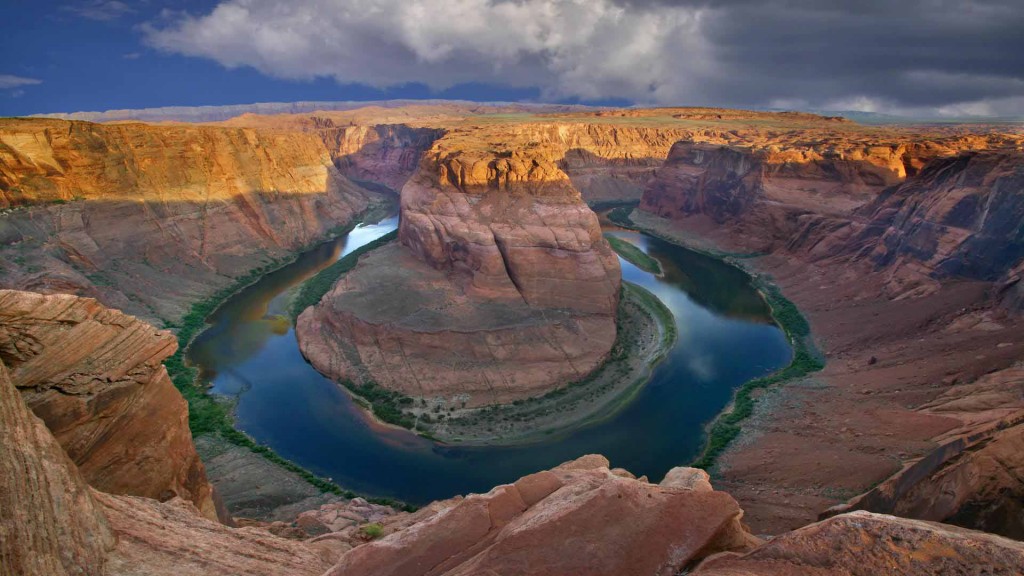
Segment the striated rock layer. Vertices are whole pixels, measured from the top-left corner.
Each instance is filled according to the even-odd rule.
[[[42,422],[28,410],[9,378],[4,362],[0,359],[0,573],[4,576],[51,576],[100,574],[108,551],[114,547],[115,538],[100,508],[93,499],[83,478]]]
[[[0,290],[0,358],[9,368],[11,378],[30,408],[43,420],[89,484],[105,492],[149,497],[162,501],[177,497],[193,502],[207,518],[218,519],[212,488],[193,444],[188,425],[188,406],[171,382],[161,362],[178,347],[174,336],[118,311],[105,308],[96,301],[68,295],[50,295]]]
[[[366,257],[329,292],[319,305],[301,314],[296,330],[304,355],[321,371],[335,378],[361,382],[371,381],[414,397],[440,399],[467,406],[509,402],[541,394],[587,375],[602,362],[615,342],[615,322],[620,286],[619,261],[601,235],[599,222],[562,171],[545,157],[518,152],[493,154],[452,148],[462,141],[446,138],[437,142],[402,192],[399,246]]]
[[[670,575],[685,573],[720,575],[761,574],[904,574],[1019,573],[1024,567],[1024,544],[987,534],[940,525],[860,512],[842,515],[762,543],[742,526],[742,511],[729,494],[713,490],[703,470],[674,468],[658,486],[611,466],[602,456],[590,455],[479,494],[434,503],[414,513],[378,513],[363,502],[329,506],[299,516],[291,536],[307,540],[286,539],[260,527],[231,528],[202,518],[194,506],[177,498],[164,504],[144,497],[114,496],[89,488],[43,423],[30,412],[0,364],[0,536],[0,574],[21,576],[86,575],[137,575],[198,576],[208,574],[366,576],[505,574]],[[381,538],[351,523],[357,509],[376,519]]]
[[[875,179],[876,186],[854,202],[855,191],[883,166],[869,157],[851,166],[851,156],[782,161],[770,150],[679,143],[648,188],[636,220],[670,234],[706,236],[729,250],[768,252],[755,266],[771,275],[808,316],[829,360],[823,374],[769,393],[744,428],[745,441],[732,446],[718,462],[719,484],[738,496],[758,529],[771,533],[798,526],[839,501],[869,490],[829,513],[856,508],[936,520],[1018,536],[1024,521],[1017,501],[1024,488],[1018,415],[1021,375],[1013,366],[1024,355],[1024,325],[1020,318],[1021,223],[1024,218],[1024,198],[1021,193],[1024,160],[1017,141],[1000,149],[962,152],[935,147],[891,151],[898,162],[885,169],[892,179]],[[797,180],[777,182],[778,174],[801,174]],[[776,491],[788,497],[780,505]]]
[[[67,292],[95,297],[107,304],[151,320],[176,320],[191,303],[231,284],[235,278],[328,236],[367,206],[368,193],[339,174],[322,139],[317,134],[214,127],[152,126],[141,124],[100,125],[78,122],[9,119],[0,121],[0,206],[28,206],[0,217],[0,286],[46,292]]]

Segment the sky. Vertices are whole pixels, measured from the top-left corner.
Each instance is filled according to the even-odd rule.
[[[853,110],[923,117],[1024,116],[1024,0],[855,0],[199,0],[0,0],[0,115],[313,100],[368,100],[419,98],[580,103],[610,105],[698,105],[815,110]]]

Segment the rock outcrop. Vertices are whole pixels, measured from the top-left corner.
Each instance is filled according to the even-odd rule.
[[[1022,490],[1019,424],[1011,411],[1018,410],[1019,374],[1011,367],[1021,356],[1019,277],[1024,258],[1020,237],[1022,172],[1021,140],[990,135],[984,139],[928,139],[867,148],[812,140],[801,145],[722,146],[686,141],[678,143],[647,189],[635,221],[665,233],[710,238],[722,249],[768,253],[753,266],[771,274],[810,318],[830,363],[811,387],[792,386],[768,393],[773,408],[756,409],[744,441],[719,460],[720,485],[738,496],[756,527],[770,533],[797,526],[837,501],[831,492],[867,493],[829,512],[863,509],[942,521],[1012,536],[1020,534],[1022,521],[1017,501]],[[1002,414],[983,418],[960,407],[989,403],[992,388],[1004,389]],[[955,392],[959,408],[937,407]],[[777,503],[779,493],[786,495],[787,506]]]
[[[791,146],[774,144],[769,141],[758,145],[720,145],[687,141],[678,142],[672,149],[664,165],[645,190],[640,209],[668,218],[704,215],[720,224],[761,230],[764,242],[769,245],[785,244],[797,232],[802,215],[834,216],[845,215],[873,200],[887,187],[899,184],[926,159],[949,153],[948,149],[927,143],[878,145],[822,143],[815,145]]]
[[[916,461],[909,462],[897,473],[873,489],[824,513],[829,515],[850,510],[864,510],[967,526],[1024,540],[1024,482],[1024,463],[1020,456],[1024,451],[1024,367],[1016,366],[988,374],[972,383],[956,385],[920,409],[926,413],[957,418],[964,424],[940,437],[938,447]]]
[[[934,290],[939,281],[960,278],[993,282],[1008,277],[1024,260],[1024,238],[1020,225],[1024,218],[1024,152],[982,152],[963,154],[930,162],[919,174],[900,186],[888,191],[861,211],[867,218],[866,228],[845,245],[846,251],[869,259],[876,268],[887,270],[889,285],[899,294],[913,289]]]
[[[464,146],[480,144],[476,141],[446,137],[437,143],[402,191],[399,244],[363,258],[358,267],[340,280],[318,305],[300,315],[296,330],[304,354],[322,373],[359,383],[372,382],[410,396],[465,406],[505,403],[541,394],[586,376],[602,362],[614,344],[620,283],[619,261],[602,236],[597,218],[585,205],[565,174],[546,157],[513,151],[509,153],[468,152]]]
[[[385,185],[398,193],[417,168],[423,153],[430,148],[434,141],[443,136],[445,130],[433,128],[419,128],[402,125],[351,126],[336,128],[330,119],[323,119],[319,124],[317,131],[323,138],[340,172],[352,180]]]
[[[498,486],[486,494],[467,496],[402,530],[348,552],[327,575],[374,574],[384,576],[504,574],[673,575],[695,560],[723,550],[747,550],[757,542],[740,525],[741,512],[729,495],[711,490],[658,486],[613,473],[603,457],[586,457],[554,469],[527,476],[513,484]]]
[[[134,317],[104,307],[94,300],[67,295],[45,295],[0,289],[0,359],[9,367],[11,378],[28,406],[42,419],[90,485],[105,492],[148,497],[161,501],[179,497],[195,504],[207,518],[218,519],[213,492],[192,441],[188,425],[188,406],[171,382],[162,361],[176,350],[177,341],[171,333],[157,330]]]
[[[194,576],[217,574],[338,576],[511,574],[670,575],[682,572],[713,575],[780,574],[906,574],[1017,573],[1024,569],[1024,543],[942,525],[859,512],[847,514],[760,543],[741,525],[742,511],[728,494],[713,490],[702,470],[673,469],[659,486],[610,467],[605,458],[592,454],[480,494],[434,503],[414,513],[376,515],[373,507],[354,500],[347,506],[330,505],[299,516],[291,539],[257,526],[231,528],[201,517],[196,507],[178,498],[162,503],[147,498],[111,495],[89,488],[41,421],[30,412],[0,363],[0,542],[0,572],[5,576],[101,575]],[[343,521],[356,510],[359,521],[376,520],[375,531]],[[324,533],[308,540],[306,529]]]
[[[752,552],[742,555],[726,553],[707,560],[691,573],[698,576],[863,576],[886,574],[913,576],[970,574],[1016,574],[1024,572],[1024,544],[994,535],[939,524],[860,512],[837,517],[778,536]]]
[[[115,546],[115,538],[100,508],[94,500],[84,480],[45,426],[26,406],[10,380],[4,362],[0,359],[0,573],[4,576],[52,576],[100,574],[108,551]]]

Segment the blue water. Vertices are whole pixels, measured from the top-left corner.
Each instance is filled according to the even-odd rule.
[[[284,319],[287,290],[351,251],[397,227],[397,217],[357,228],[345,237],[305,253],[294,263],[269,275],[233,297],[210,318],[211,325],[190,347],[188,357],[213,384],[213,392],[237,397],[237,426],[290,460],[349,489],[371,495],[392,497],[418,504],[469,492],[479,492],[590,452],[606,455],[614,465],[658,481],[669,468],[690,462],[702,447],[704,426],[727,405],[734,389],[749,379],[771,372],[790,362],[792,351],[782,331],[772,323],[766,306],[743,272],[722,262],[638,233],[618,230],[611,232],[635,243],[662,263],[665,277],[656,277],[622,261],[623,278],[649,289],[672,310],[679,333],[678,342],[634,400],[609,419],[547,441],[509,447],[461,447],[440,445],[405,431],[382,427],[371,422],[340,387],[314,370],[301,356],[292,327]]]

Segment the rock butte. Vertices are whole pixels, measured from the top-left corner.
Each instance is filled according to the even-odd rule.
[[[619,261],[601,234],[599,222],[562,171],[547,156],[510,152],[487,153],[447,152],[453,145],[444,137],[427,152],[418,170],[402,189],[398,248],[384,250],[366,259],[339,282],[320,304],[300,315],[296,333],[304,354],[318,369],[332,377],[363,383],[369,381],[413,397],[442,399],[468,406],[503,403],[542,394],[586,376],[602,362],[614,344],[620,283]]]
[[[1022,136],[1005,127],[868,127],[820,116],[703,109],[597,111],[435,104],[268,116],[248,114],[214,125],[97,124],[49,119],[0,119],[0,286],[13,289],[92,296],[97,300],[6,291],[0,297],[0,511],[3,574],[393,573],[397,574],[538,573],[662,573],[727,574],[1022,573],[1021,543],[928,520],[1024,538],[1021,427],[1024,345],[1021,220],[1024,214]],[[716,462],[714,486],[702,472],[676,468],[657,486],[592,456],[478,495],[432,504],[413,514],[399,513],[358,500],[330,502],[284,523],[237,519],[240,529],[216,522],[217,506],[185,425],[184,405],[159,363],[175,349],[172,337],[104,304],[155,322],[176,323],[191,304],[339,229],[388,189],[402,190],[400,242],[366,256],[315,308],[304,312],[306,353],[327,372],[344,377],[356,362],[373,378],[406,358],[385,343],[400,343],[416,353],[389,384],[410,394],[468,393],[480,403],[503,402],[550,387],[530,365],[581,375],[606,352],[618,289],[617,266],[584,202],[639,200],[635,224],[696,246],[764,254],[748,265],[771,276],[808,316],[829,364],[811,378],[762,392],[740,437]],[[486,365],[471,366],[493,384],[453,378],[452,358],[420,336],[494,327],[497,317],[514,331],[491,335]],[[359,308],[374,281],[383,277],[392,293],[428,294],[436,306],[418,318],[403,307]],[[154,431],[161,440],[141,445],[127,437]],[[436,388],[422,388],[422,372],[437,372]],[[383,537],[367,542],[369,522],[380,523]],[[760,544],[743,525],[778,537]],[[509,387],[514,361],[530,366]],[[536,310],[561,314],[557,321],[537,320]],[[590,340],[558,333],[579,328]],[[468,351],[488,338],[462,341]]]

